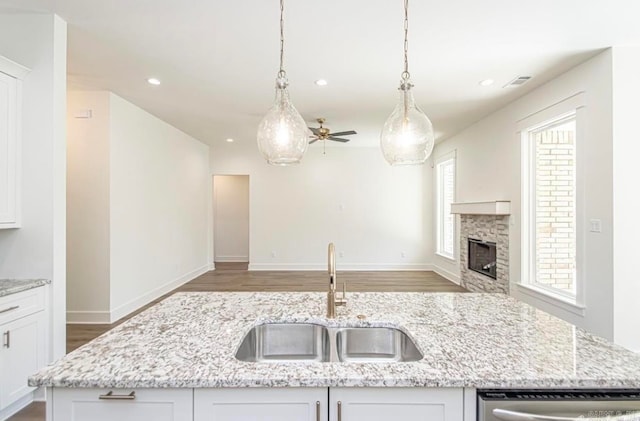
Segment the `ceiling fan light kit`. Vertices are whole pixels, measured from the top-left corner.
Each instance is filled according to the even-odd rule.
[[[287,89],[288,83],[283,66],[284,46],[284,0],[280,0],[280,68],[276,81],[276,99],[274,104],[259,124],[257,136],[259,150],[270,165],[289,165],[299,163],[309,145],[319,140],[330,140],[345,143],[351,139],[337,137],[357,134],[353,131],[331,133],[328,128],[322,127],[326,119],[318,118],[319,128],[308,128],[303,119],[290,101]],[[392,165],[408,165],[423,164],[431,154],[434,144],[434,132],[430,119],[416,105],[411,91],[412,85],[408,68],[408,0],[404,0],[404,69],[399,89],[400,93],[397,105],[386,121],[381,132],[380,145],[384,158]]]
[[[286,166],[299,163],[308,147],[309,131],[303,118],[295,108],[290,100],[287,88],[288,83],[283,64],[284,52],[284,0],[280,0],[280,67],[276,80],[276,88],[275,103],[259,124],[257,136],[258,148],[269,164]]]
[[[348,139],[337,137],[342,136],[354,135],[358,133],[353,130],[345,131],[341,132],[331,133],[330,129],[323,126],[327,119],[321,118],[317,118],[316,121],[320,124],[320,128],[309,127],[312,133],[312,138],[309,142],[310,145],[320,140],[324,141],[329,140],[344,143],[348,142],[352,139]]]

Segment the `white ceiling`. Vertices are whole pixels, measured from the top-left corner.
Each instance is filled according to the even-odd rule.
[[[206,143],[215,144],[230,136],[241,142],[255,142],[256,126],[272,102],[274,78],[278,69],[279,0],[0,0],[0,12],[53,11],[69,22],[69,86],[74,89],[109,89]],[[410,4],[410,68],[417,102],[432,120],[439,139],[445,139],[511,101],[611,45],[640,44],[640,1],[636,0],[449,0],[413,0]],[[293,103],[309,123],[319,116],[328,118],[327,126],[336,131],[355,129],[361,134],[354,136],[351,146],[369,146],[378,144],[378,133],[395,102],[402,65],[403,0],[285,0],[285,66],[291,83],[290,90]],[[517,75],[530,75],[534,78],[521,88],[501,88]],[[480,87],[478,81],[489,78],[497,81],[492,87]],[[312,81],[323,77],[330,82],[326,87],[317,87]],[[152,75],[163,83],[157,88],[145,82]]]

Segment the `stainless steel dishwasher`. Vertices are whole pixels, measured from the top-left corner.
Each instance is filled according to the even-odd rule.
[[[640,420],[640,390],[479,390],[477,394],[478,406],[478,421],[559,421],[613,419],[624,421]]]

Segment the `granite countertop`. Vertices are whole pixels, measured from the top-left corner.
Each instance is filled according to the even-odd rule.
[[[6,296],[27,290],[45,285],[50,283],[50,280],[44,279],[0,279],[0,297]]]
[[[337,307],[337,319],[325,319],[326,295],[322,293],[226,293],[198,292],[176,294],[73,352],[29,379],[30,386],[130,388],[275,387],[466,387],[489,388],[640,388],[640,356],[517,300],[501,294],[449,293],[351,293],[346,307]],[[395,326],[410,334],[425,357],[421,361],[396,363],[382,362],[364,363],[314,362],[262,363],[240,362],[234,355],[244,335],[256,324],[275,322],[309,322],[332,326]],[[357,315],[366,315],[366,320],[358,320]]]

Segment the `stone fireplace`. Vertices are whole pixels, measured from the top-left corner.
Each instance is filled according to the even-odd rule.
[[[462,203],[452,204],[452,213],[460,214],[461,220],[460,247],[460,273],[461,285],[472,292],[488,292],[509,293],[509,202],[483,202],[481,203]]]

